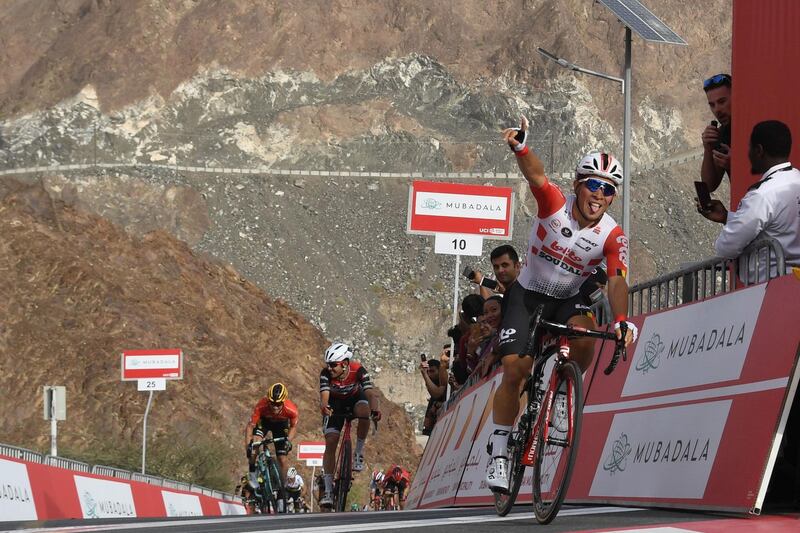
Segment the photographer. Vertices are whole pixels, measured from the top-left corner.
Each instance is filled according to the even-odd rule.
[[[425,354],[421,354],[421,359],[420,370],[427,390],[430,395],[426,409],[423,425],[422,434],[428,436],[430,435],[437,419],[439,409],[445,400],[446,392],[446,368],[445,371],[445,382],[441,381],[441,373],[442,365],[437,359],[427,360]],[[442,355],[449,355],[449,347],[445,347]]]
[[[476,271],[469,267],[465,269],[464,274],[470,281],[479,285],[481,297],[488,298],[494,293],[498,293],[503,294],[508,287],[515,281],[520,272],[521,266],[517,252],[511,245],[501,245],[492,250],[490,258],[496,281],[486,277],[480,271]]]

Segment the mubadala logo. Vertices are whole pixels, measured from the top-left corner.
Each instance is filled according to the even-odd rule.
[[[421,207],[425,209],[439,209],[441,206],[441,202],[440,202],[433,198],[427,198],[421,203]]]
[[[664,352],[665,346],[658,333],[654,333],[650,339],[646,343],[641,356],[636,363],[635,370],[645,374],[650,370],[658,368],[660,361],[660,355]]]
[[[31,497],[26,487],[14,485],[6,482],[0,482],[0,500],[12,501],[13,502],[28,503],[31,501]]]
[[[627,465],[627,457],[632,453],[632,447],[629,442],[628,437],[625,433],[621,433],[619,438],[612,445],[610,453],[607,457],[603,465],[603,469],[612,475],[619,471],[624,471]]]
[[[82,497],[84,504],[86,518],[96,518],[112,516],[123,516],[130,517],[135,516],[134,510],[130,503],[113,500],[102,500],[96,501],[90,492],[84,491]]]

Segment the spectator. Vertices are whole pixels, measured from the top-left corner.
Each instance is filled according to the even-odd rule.
[[[490,259],[498,285],[493,288],[483,284],[485,277],[480,271],[476,271],[474,280],[480,287],[480,294],[485,298],[489,298],[493,292],[502,294],[515,281],[520,272],[521,266],[518,254],[514,248],[510,245],[501,245],[492,250],[490,255]]]
[[[740,256],[745,247],[758,238],[771,237],[777,240],[783,248],[787,270],[792,266],[800,266],[800,171],[793,168],[788,160],[791,149],[791,134],[789,128],[780,121],[770,120],[756,124],[751,133],[748,155],[751,165],[751,174],[761,174],[761,179],[750,187],[735,212],[729,213],[719,200],[713,200],[708,209],[699,211],[710,220],[723,223],[724,227],[715,243],[716,253],[723,257],[732,258]],[[767,280],[767,261],[760,261],[759,272],[755,271],[755,257],[740,259],[740,273],[747,267],[749,280]],[[772,276],[778,275],[775,262],[773,257],[769,267]]]
[[[716,120],[711,122],[704,130],[701,137],[703,144],[704,153],[701,168],[701,180],[707,185],[710,192],[715,191],[720,185],[723,175],[730,172],[731,114],[731,98],[732,80],[730,74],[718,74],[705,80],[703,84],[703,88],[706,94],[709,107]],[[716,125],[719,120],[719,127]]]
[[[441,364],[439,360],[433,359],[421,362],[420,368],[425,384],[427,390],[430,395],[426,409],[423,425],[422,434],[428,436],[430,435],[435,424],[439,410],[446,398],[446,381],[442,382],[440,374]]]
[[[484,311],[479,320],[479,330],[475,336],[471,336],[467,344],[467,352],[466,357],[468,370],[471,374],[477,371],[480,376],[485,376],[495,361],[499,360],[499,356],[494,350],[499,339],[499,328],[502,322],[502,295],[495,295],[484,301]]]
[[[452,373],[458,386],[463,385],[469,374],[466,365],[466,347],[470,333],[477,325],[478,319],[483,313],[484,298],[476,294],[469,294],[462,300],[459,323],[457,327],[458,339],[454,338],[456,350],[453,356]]]

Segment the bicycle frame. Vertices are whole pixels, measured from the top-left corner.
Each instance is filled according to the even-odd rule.
[[[569,360],[569,345],[567,337],[563,335],[558,340],[559,347],[556,353],[556,361],[550,376],[545,395],[534,422],[521,463],[527,466],[534,466],[538,449],[536,436],[542,424],[546,424],[544,428],[545,442],[549,433],[549,416],[552,412],[553,403],[559,376],[560,367]],[[566,394],[568,421],[568,428],[565,445],[570,446],[573,440],[573,430],[574,418],[572,414],[572,401],[573,385],[568,381]],[[542,360],[540,364],[539,373],[543,373],[546,360]],[[538,380],[534,378],[534,386]]]

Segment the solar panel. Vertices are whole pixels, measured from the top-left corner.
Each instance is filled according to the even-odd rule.
[[[622,22],[626,26],[646,40],[661,43],[686,45],[687,43],[648,9],[638,0],[598,0],[614,13]]]

